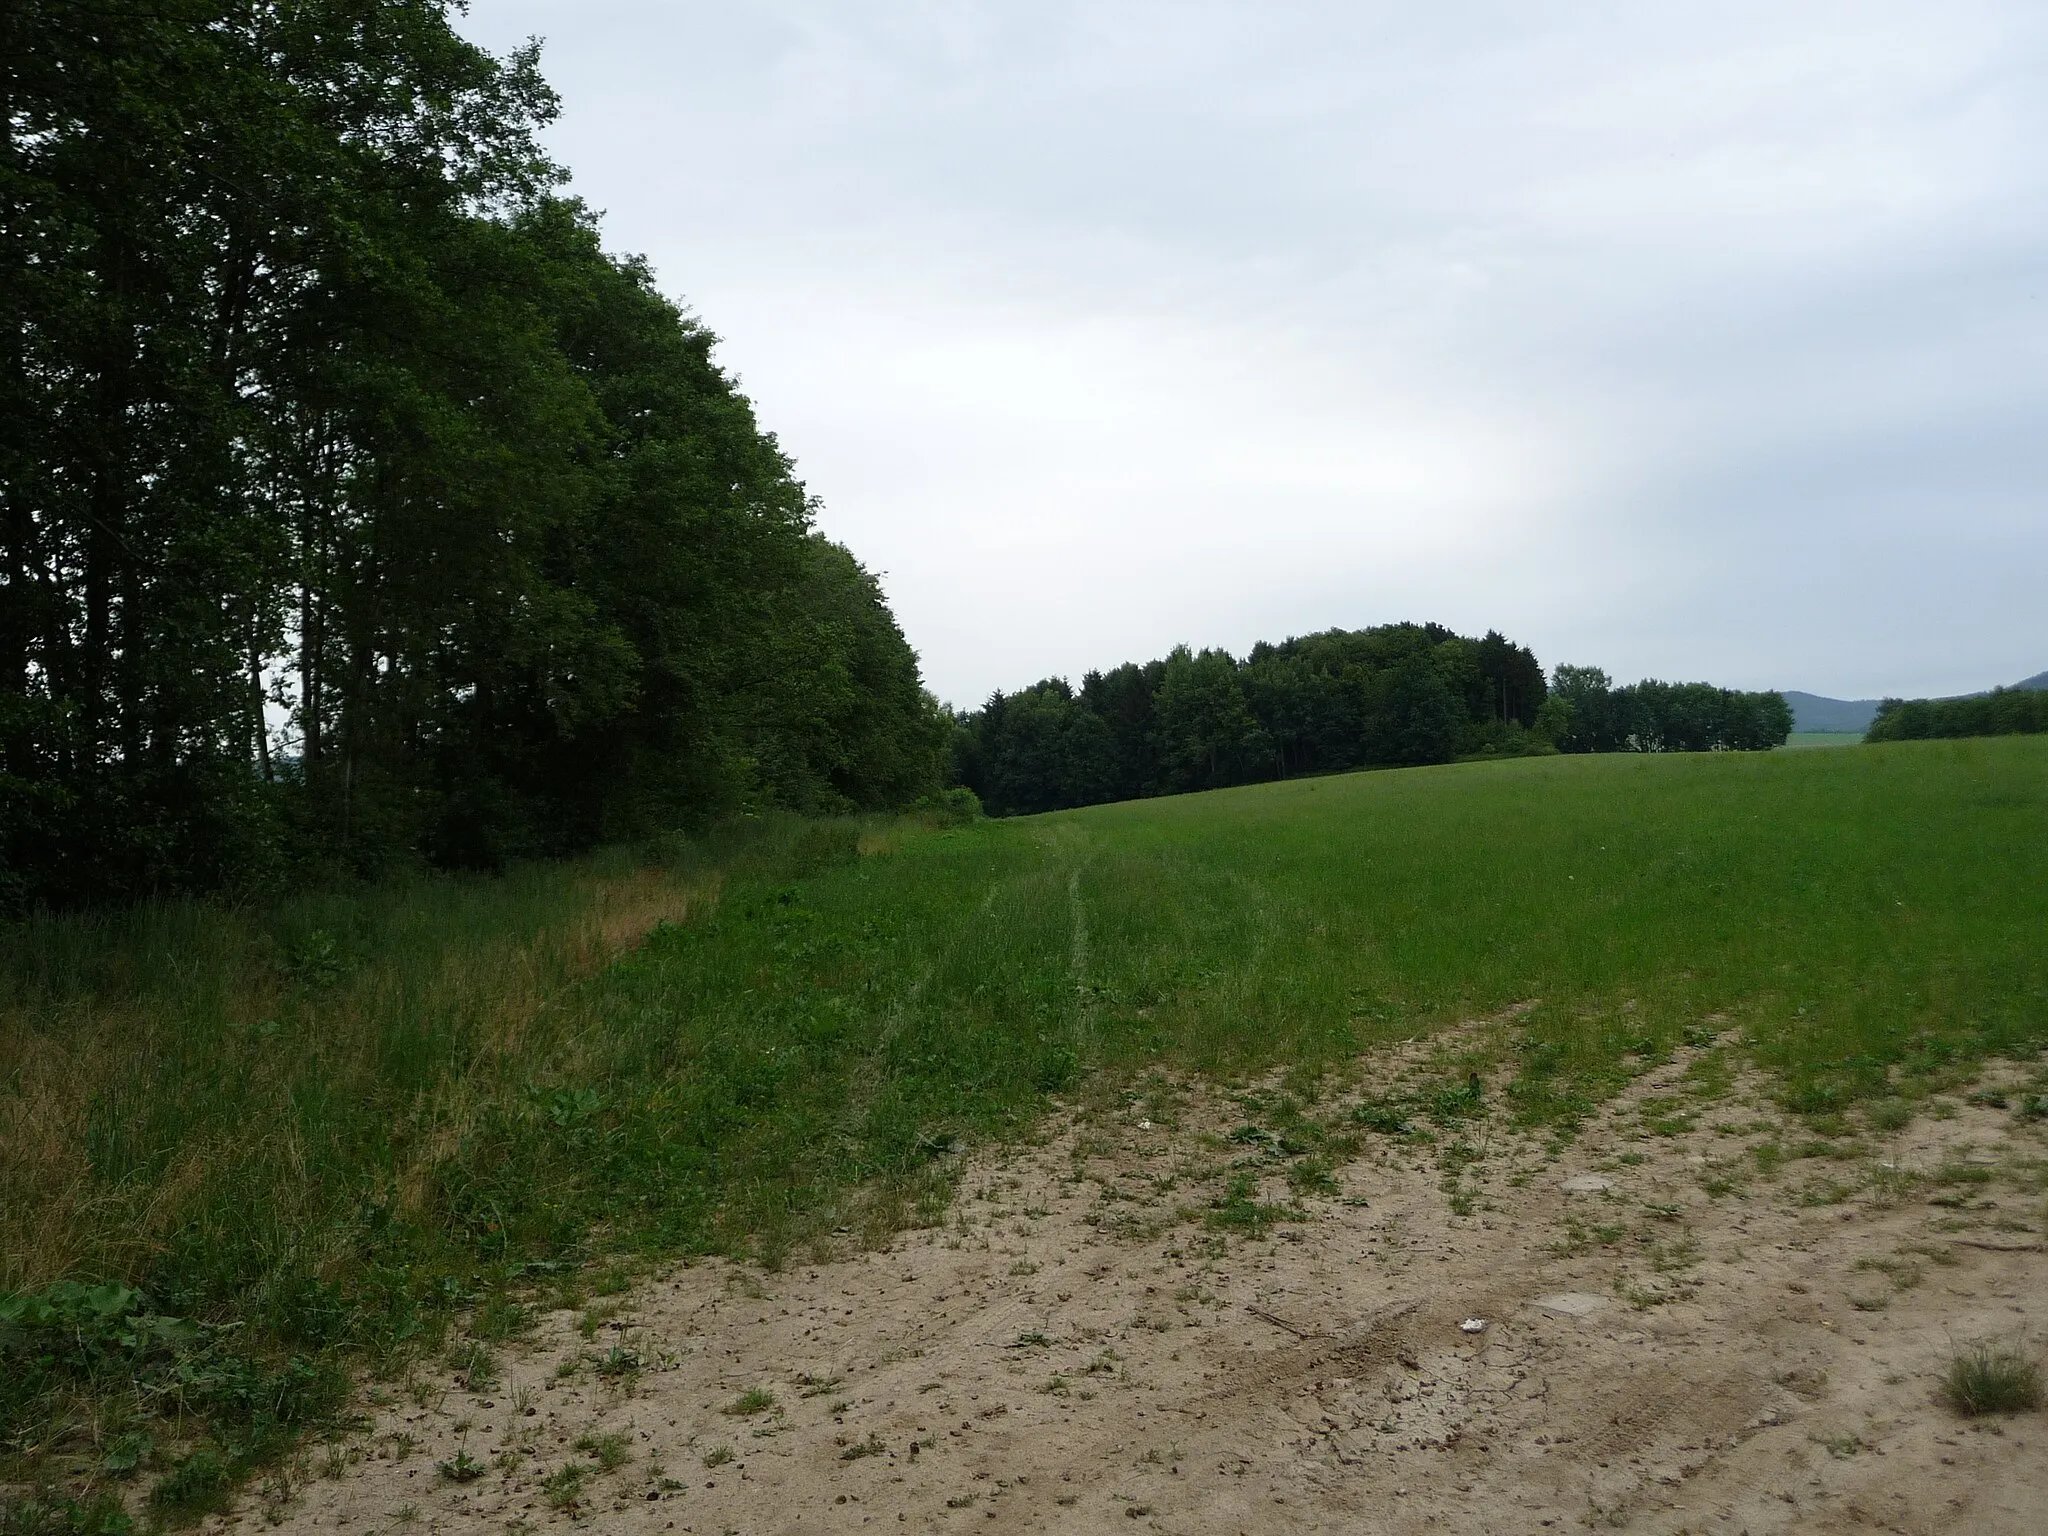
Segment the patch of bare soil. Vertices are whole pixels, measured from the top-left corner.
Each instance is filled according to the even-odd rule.
[[[719,1261],[675,1270],[620,1298],[616,1315],[556,1311],[501,1361],[502,1380],[484,1394],[424,1379],[376,1409],[367,1435],[310,1456],[267,1509],[290,1532],[508,1532],[569,1528],[703,1535],[874,1530],[1557,1532],[2038,1532],[2048,1525],[2048,1425],[2039,1414],[1967,1421],[1941,1404],[1938,1383],[1957,1349],[1977,1339],[2039,1347],[2044,1306],[2043,1134],[1989,1103],[1954,1103],[1886,1138],[1818,1145],[1741,1078],[1702,1101],[1699,1061],[1651,1069],[1568,1145],[1479,1118],[1436,1127],[1434,1143],[1372,1135],[1321,1196],[1289,1195],[1283,1151],[1232,1131],[1248,1118],[1233,1094],[1188,1086],[1175,1112],[1135,1099],[1107,1116],[1067,1111],[1044,1144],[993,1153],[965,1169],[949,1226],[900,1235],[881,1249],[772,1275]],[[1217,1229],[1216,1192],[1234,1171],[1304,1216],[1251,1235]],[[1453,1046],[1423,1046],[1379,1065],[1380,1082],[1444,1071]]]

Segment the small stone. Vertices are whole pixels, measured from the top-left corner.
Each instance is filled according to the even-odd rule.
[[[1539,1309],[1556,1315],[1574,1317],[1585,1317],[1609,1304],[1609,1298],[1594,1293],[1566,1292],[1545,1296],[1538,1299],[1535,1304]]]
[[[1477,1317],[1472,1317],[1464,1320],[1459,1325],[1462,1332],[1469,1334],[1478,1334],[1485,1331],[1487,1324],[1485,1320]]]
[[[1603,1193],[1612,1189],[1613,1185],[1611,1180],[1603,1176],[1595,1174],[1583,1174],[1567,1178],[1563,1183],[1562,1187],[1565,1192],[1575,1194]]]

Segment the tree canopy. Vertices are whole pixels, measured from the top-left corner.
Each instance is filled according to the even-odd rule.
[[[1549,682],[1532,651],[1493,631],[1476,640],[1435,624],[1400,623],[1356,631],[1334,630],[1253,648],[1241,662],[1220,650],[1177,649],[1165,659],[1086,675],[1078,692],[1062,679],[1048,679],[957,718],[954,773],[996,814],[1022,814],[1108,801],[1367,767],[1419,766],[1464,758],[1553,752],[1765,750],[1785,742],[1792,720],[1781,695],[1647,681],[1617,689],[1597,667],[1559,666]]]
[[[329,863],[360,872],[412,857],[484,865],[764,803],[817,811],[904,804],[938,787],[946,729],[871,575],[812,530],[812,506],[785,455],[711,356],[715,337],[660,294],[644,262],[611,255],[535,139],[557,108],[531,49],[498,59],[455,33],[449,0],[160,0],[146,7],[23,0],[1,9],[0,304],[0,902],[68,901],[222,883]]]
[[[1078,692],[1062,679],[1049,679],[1011,695],[998,694],[960,720],[955,746],[957,775],[996,814],[1010,814],[1354,768],[1447,762],[1458,756],[1550,749],[1534,728],[1548,690],[1534,654],[1493,632],[1476,641],[1434,624],[1394,624],[1361,631],[1335,630],[1255,647],[1242,662],[1223,651],[1179,648],[1162,660],[1087,674]]]
[[[2048,733],[2048,689],[2019,687],[1995,689],[1987,694],[1955,698],[1911,700],[1883,699],[1865,739],[1870,742],[2023,734]]]

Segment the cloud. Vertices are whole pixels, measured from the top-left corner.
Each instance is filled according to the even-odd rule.
[[[2034,428],[2048,406],[2048,12],[2022,4],[1597,5],[689,3],[653,0],[476,0],[468,29],[497,48],[537,31],[567,108],[553,140],[618,248],[647,251],[669,290],[694,305],[825,507],[823,525],[879,570],[936,690],[951,700],[1166,650],[1412,617],[1507,630],[1548,661],[1855,695],[1978,687],[2048,665],[2034,592],[2048,569],[2048,482]]]

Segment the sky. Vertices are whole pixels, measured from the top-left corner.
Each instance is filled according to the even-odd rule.
[[[564,109],[547,138],[615,250],[648,256],[661,286],[722,339],[718,352],[819,502],[819,526],[875,570],[936,694],[952,704],[1132,659],[1407,619],[1506,633],[1549,665],[1848,697],[1952,693],[2008,683],[2048,667],[2048,8],[2037,0],[1412,3],[1172,0],[473,0],[463,30],[499,52],[536,35]]]

